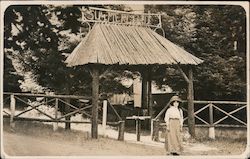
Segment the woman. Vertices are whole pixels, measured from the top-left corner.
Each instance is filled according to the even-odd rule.
[[[182,109],[179,108],[181,101],[181,99],[177,96],[173,96],[170,100],[170,106],[167,110],[165,115],[166,129],[165,146],[167,153],[167,154],[176,155],[180,155],[180,154],[182,150],[182,139],[181,134],[183,123],[183,113]]]

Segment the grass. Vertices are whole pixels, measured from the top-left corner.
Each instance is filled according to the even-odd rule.
[[[45,124],[39,122],[23,121],[16,121],[14,131],[9,126],[9,120],[4,119],[3,130],[10,133],[15,132],[15,134],[23,134],[28,136],[44,138],[49,140],[52,138],[57,141],[69,143],[70,142],[80,145],[91,142],[93,147],[100,145],[100,143],[110,145],[109,143],[113,143],[115,145],[119,144],[118,140],[112,139],[102,138],[102,137],[97,140],[93,142],[90,136],[89,132],[87,132],[76,130],[65,131],[65,129],[60,127],[59,126],[58,131],[54,132],[53,130],[53,126]],[[231,136],[225,137],[216,138],[216,140],[212,140],[207,137],[202,137],[198,138],[194,141],[188,140],[188,142],[193,143],[202,144],[206,145],[210,147],[214,147],[218,149],[218,151],[208,151],[199,153],[202,155],[238,155],[244,152],[247,144],[247,139],[244,135],[237,138],[231,138]],[[134,132],[135,128],[128,128],[127,131]],[[143,134],[147,134],[148,132],[143,130]],[[193,156],[192,152],[189,153]],[[197,153],[193,155],[198,155]]]
[[[13,131],[18,134],[24,134],[26,135],[38,137],[50,139],[52,137],[57,140],[76,141],[81,140],[89,140],[90,138],[90,134],[87,132],[76,130],[71,130],[65,131],[65,129],[60,127],[59,126],[57,131],[53,131],[53,127],[52,125],[44,124],[40,122],[24,121],[16,121],[14,130],[10,128],[8,120],[4,120],[3,129],[5,131],[9,132],[13,132]]]

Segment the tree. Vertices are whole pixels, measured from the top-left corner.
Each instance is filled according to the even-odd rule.
[[[195,98],[205,100],[246,100],[246,29],[246,15],[244,9],[239,6],[187,6],[167,5],[161,6],[155,5],[146,6],[146,11],[157,12],[163,14],[163,28],[166,33],[166,38],[182,47],[186,50],[198,57],[204,60],[204,63],[194,69],[195,70],[194,74]],[[185,85],[182,78],[175,69],[169,68],[164,76],[158,75],[158,82],[162,84],[164,81],[168,84],[175,90],[179,90],[185,95]]]
[[[41,85],[58,94],[72,94],[89,95],[91,94],[90,89],[91,76],[86,68],[80,67],[67,68],[64,62],[68,54],[71,53],[80,41],[80,37],[87,35],[88,28],[83,28],[83,29],[80,35],[81,22],[80,18],[82,14],[80,10],[82,6],[57,6],[59,7],[42,5],[40,6],[11,6],[6,10],[5,17],[5,48],[18,52],[18,56],[16,56],[24,67],[26,71],[32,71],[35,80]],[[110,89],[110,80],[119,74],[114,73],[110,76],[104,77],[101,82],[105,85],[100,89],[105,92]],[[118,82],[113,80],[113,85],[119,87],[116,91],[123,89],[122,85]],[[116,8],[125,9],[121,4],[116,6],[98,6],[101,7]],[[17,31],[13,34],[13,27]],[[6,68],[11,67],[6,64]],[[7,78],[4,82],[8,82]],[[12,18],[6,18],[8,17],[14,17]]]

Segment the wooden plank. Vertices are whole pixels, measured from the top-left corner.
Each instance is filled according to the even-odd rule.
[[[141,100],[142,106],[143,109],[148,108],[148,94],[147,94],[148,92],[147,90],[148,86],[148,81],[147,83],[148,79],[148,76],[147,69],[143,69],[141,70],[142,80],[142,96]]]
[[[10,113],[9,113],[4,110],[3,111],[3,112],[10,116]]]
[[[211,104],[209,104],[209,120],[210,126],[213,126],[214,125],[213,120],[213,105]]]
[[[145,50],[143,51],[148,54],[144,55],[146,54],[143,55],[146,56],[147,62],[149,64],[153,64],[155,63],[154,59],[157,57],[162,57],[160,55],[161,49],[160,51],[159,47],[156,47],[155,43],[150,36],[149,37],[146,31],[146,28],[144,27],[133,27],[134,32],[135,32],[134,36],[139,37],[140,37],[139,40],[141,44],[140,45],[141,48]],[[159,59],[159,63],[161,63],[162,59],[160,58]],[[153,52],[158,55],[159,56],[157,56],[151,53]]]
[[[44,119],[34,118],[20,117],[14,117],[15,121],[33,121],[48,122],[56,122],[63,123],[67,122],[72,123],[89,123],[89,124],[92,122],[84,121],[73,121],[59,120]],[[5,118],[11,118],[8,116],[2,116]]]
[[[109,29],[111,28],[105,25],[99,25],[101,31],[100,31],[102,36],[100,37],[103,38],[103,44],[106,44],[107,47],[102,48],[105,50],[105,49],[108,50],[104,53],[107,53],[109,58],[109,61],[105,61],[108,63],[110,61],[121,62],[122,64],[122,60],[120,60],[119,55],[122,56],[122,47],[117,46],[119,45],[117,40],[116,39],[113,34],[113,31]]]
[[[27,112],[37,108],[38,107],[46,103],[48,103],[53,101],[56,99],[52,99],[46,102],[43,102],[35,106],[31,106],[31,105],[20,98],[16,97],[14,98],[16,98],[20,101],[28,105],[29,106],[33,107],[31,108],[21,112],[14,116],[17,117]]]
[[[244,108],[246,108],[246,106],[243,106],[233,111],[229,112],[229,114],[232,114]],[[226,116],[222,118],[214,123],[215,124],[217,124],[228,118],[228,116]]]
[[[53,95],[39,94],[23,93],[17,93],[5,92],[2,94],[9,95],[13,94],[15,96],[23,96],[38,97],[44,97],[59,98],[67,98],[82,99],[89,99],[90,101],[91,97],[87,96],[83,96],[69,95]]]
[[[228,113],[229,114],[231,115],[240,110],[244,108],[246,108],[246,106],[243,106],[235,110]],[[228,118],[228,116],[226,116],[220,119],[214,123],[215,125],[219,123]]]
[[[211,104],[209,103],[218,104],[233,105],[237,106],[238,105],[246,105],[247,103],[248,102],[233,101],[204,101],[194,100],[194,104]],[[187,100],[183,100],[184,103],[189,101],[187,101]]]
[[[55,101],[55,109],[54,107],[55,115],[55,120],[59,120],[57,119],[58,117],[58,98],[56,98]],[[53,130],[56,131],[58,130],[58,122],[57,122],[53,124]]]
[[[106,129],[107,115],[107,100],[104,100],[103,103],[103,116],[102,121],[103,135],[106,136]]]
[[[125,31],[124,29],[127,27],[122,26],[118,26],[114,25],[109,27],[111,32],[113,33],[114,38],[115,38],[119,48],[121,48],[121,54],[118,54],[117,56],[121,62],[121,63],[125,64],[129,63],[130,64],[133,62],[131,61],[136,61],[136,59],[133,59],[133,55],[134,55],[133,53],[134,49],[132,49],[128,42],[129,42],[129,39],[124,39],[124,35],[122,33],[126,32]]]
[[[161,111],[154,119],[155,120],[159,118],[166,110],[170,104],[170,100],[167,104]]]
[[[10,114],[10,127],[13,129],[15,126],[14,118],[15,116],[15,107],[16,103],[14,95],[12,94],[10,98],[11,99],[10,104],[10,109],[11,113]]]
[[[141,127],[141,120],[137,119],[135,120],[136,122],[136,131],[137,141],[140,141]]]
[[[213,105],[211,104],[209,104],[209,123],[210,125],[209,130],[209,134],[208,135],[210,139],[215,139],[215,129],[213,121]]]
[[[125,121],[119,121],[118,134],[118,140],[120,141],[124,141],[125,125]]]
[[[185,73],[179,65],[178,63],[177,66],[177,67],[179,71],[182,75],[186,82],[189,83],[190,82],[189,79]]]
[[[5,102],[9,101],[7,100],[10,99],[10,96],[6,96],[8,97],[4,98],[3,103],[3,105],[7,103]]]
[[[148,68],[148,89],[147,88],[148,92],[148,112],[147,116],[148,114],[152,119],[153,117],[153,106],[152,91],[152,76],[151,78],[152,74],[152,68],[150,65]]]
[[[194,113],[195,115],[199,113],[208,107],[210,106],[208,105],[206,105],[206,106],[198,110]]]
[[[109,101],[109,105],[115,113],[119,120],[120,122],[122,119],[116,110],[110,102]]]
[[[87,108],[85,107],[83,108],[81,108],[74,111],[66,114],[58,118],[58,120],[59,120],[68,116],[71,116],[77,113],[79,113],[83,110]]]
[[[38,104],[38,106],[33,106],[29,104],[28,105],[33,108],[24,111],[20,113],[15,116],[16,117],[20,116],[22,114],[26,113],[26,112],[31,110],[34,109],[41,113],[42,114],[52,119],[55,119],[53,117],[43,112],[37,108],[39,106],[45,103],[44,101],[42,104]],[[14,97],[21,101],[27,103],[21,99],[17,97]],[[54,100],[56,99],[51,99]]]
[[[198,119],[207,125],[211,125],[210,124],[198,116],[196,115],[193,116]]]
[[[247,126],[241,125],[233,125],[223,124],[219,124],[217,125],[213,125],[218,128],[218,127],[222,127],[235,128],[247,128]],[[196,124],[195,127],[210,127],[210,125],[200,124]],[[161,123],[158,125],[162,126],[166,126],[166,123]],[[186,123],[185,125],[184,123],[184,127],[187,127]]]
[[[159,141],[159,132],[160,124],[159,120],[157,120],[153,119],[152,122],[153,127],[152,125],[153,128],[152,137],[153,142],[154,141]]]
[[[79,109],[78,108],[71,104],[61,99],[58,99],[58,100],[67,105],[75,109]]]
[[[248,125],[246,123],[237,118],[230,114],[218,107],[214,105],[212,106],[214,107],[228,116],[239,122],[244,125]]]
[[[115,10],[106,9],[94,7],[89,7],[89,9],[98,10],[108,12],[118,13],[132,15],[147,15],[158,16],[161,14],[147,13],[142,13],[130,12]]]

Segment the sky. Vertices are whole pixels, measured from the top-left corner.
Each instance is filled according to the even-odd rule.
[[[139,5],[141,4],[136,5],[126,4],[126,6],[130,7],[133,11],[134,9],[134,12],[140,13],[144,13],[144,5]]]

